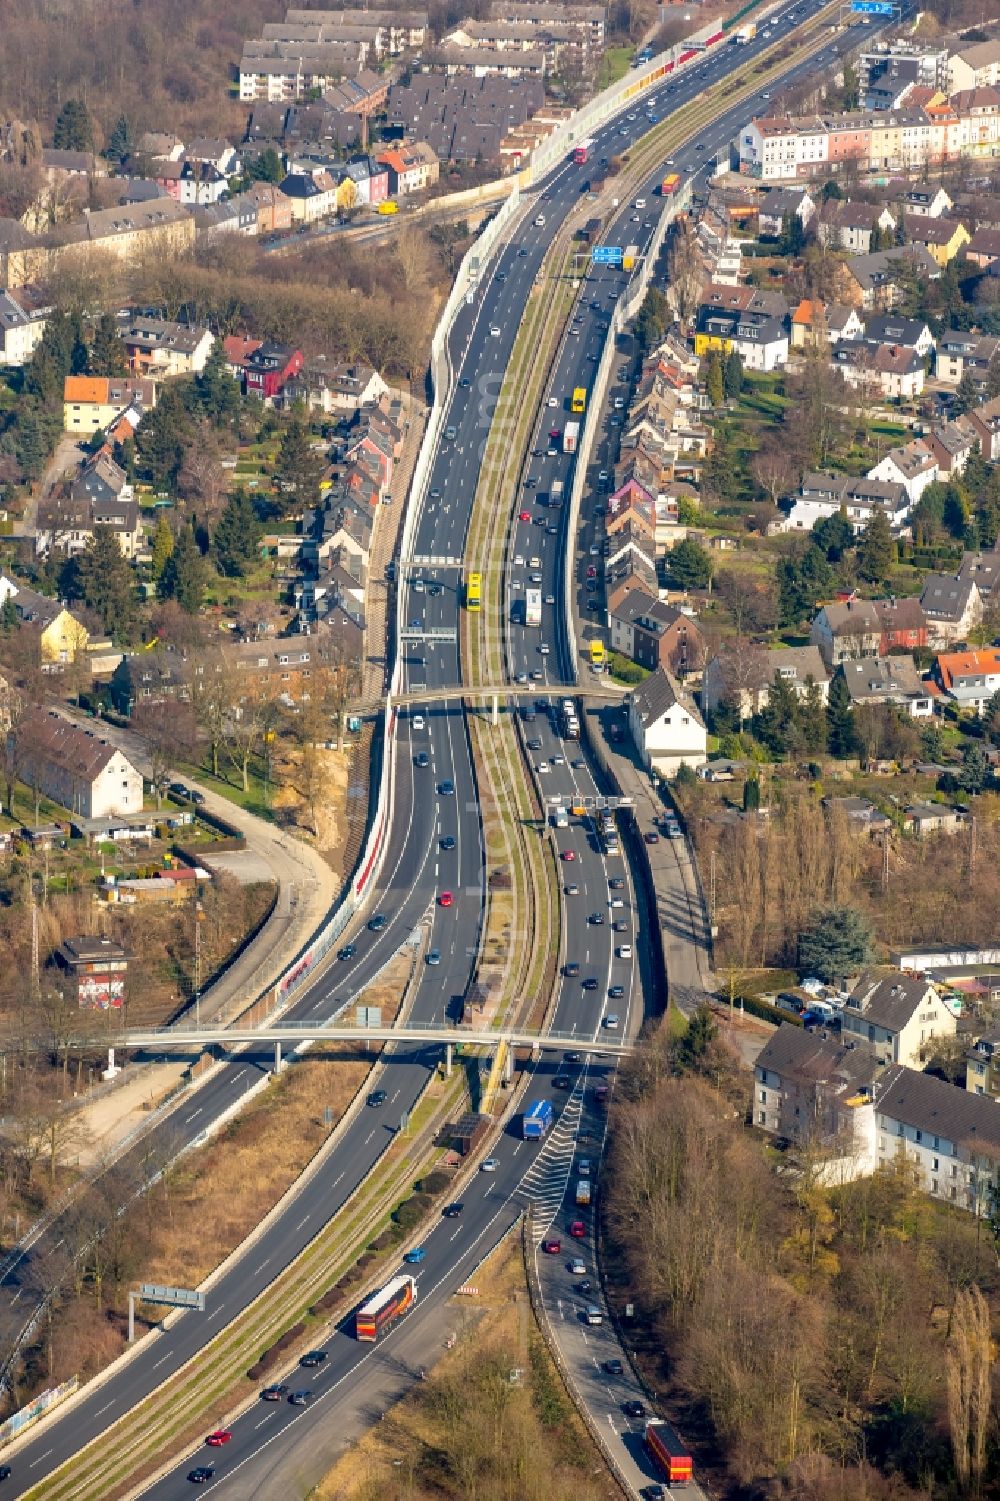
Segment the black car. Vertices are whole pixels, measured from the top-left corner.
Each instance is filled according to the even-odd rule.
[[[604,1362],[603,1368],[606,1373],[613,1376],[622,1376],[624,1370],[622,1361],[617,1358],[613,1358]]]
[[[440,849],[443,851],[453,851],[456,847],[456,841],[454,837],[450,836],[445,836],[440,841]]]
[[[168,791],[176,796],[187,799],[191,796],[185,784],[178,782],[171,782],[168,787]]]
[[[287,1396],[289,1392],[289,1388],[287,1384],[283,1383],[275,1383],[263,1389],[260,1394],[262,1400],[270,1402],[276,1402]]]
[[[369,1093],[367,1097],[367,1105],[372,1108],[379,1108],[386,1103],[387,1093],[384,1089],[378,1089]]]
[[[622,1404],[622,1410],[626,1417],[637,1419],[645,1416],[646,1410],[643,1402],[636,1399],[630,1399]]]
[[[288,1400],[290,1404],[296,1406],[306,1406],[312,1398],[312,1393],[310,1389],[293,1391]]]
[[[348,961],[353,958],[356,952],[356,946],[352,943],[348,943],[339,949],[337,957],[341,961]]]
[[[376,932],[380,931],[386,927],[388,919],[385,914],[375,914],[368,924],[369,931]]]
[[[441,796],[454,796],[455,790],[454,784],[451,780],[447,779],[438,784],[438,794]]]
[[[609,879],[609,889],[614,890],[620,890],[624,888],[625,884],[623,877],[613,877]]]
[[[189,1481],[196,1484],[202,1484],[211,1481],[214,1477],[215,1471],[213,1466],[198,1466],[188,1474]]]
[[[564,1053],[564,1062],[572,1064],[577,1064],[581,1062],[581,1053],[574,1051]]]
[[[572,1079],[564,1075],[557,1075],[553,1080],[553,1087],[558,1089],[567,1090],[572,1087]]]
[[[624,987],[619,984],[609,987],[608,996],[611,999],[620,999],[624,997]]]
[[[316,1368],[323,1364],[327,1358],[327,1352],[322,1350],[314,1350],[303,1356],[300,1361],[301,1368]]]
[[[419,752],[414,758],[414,764],[419,768],[424,768],[428,767],[430,763],[430,759],[427,752]]]
[[[592,1284],[591,1280],[586,1278],[575,1284],[575,1291],[584,1294],[589,1294],[592,1290]]]
[[[603,913],[595,912],[589,916],[588,921],[591,925],[603,925],[605,919]]]
[[[0,1465],[0,1481],[1,1481],[11,1478],[12,1470],[9,1465]]]
[[[586,991],[596,991],[598,987],[598,982],[596,978],[592,977],[589,977],[583,981],[582,989]]]
[[[444,1217],[450,1219],[459,1217],[462,1213],[464,1208],[464,1203],[461,1201],[456,1201],[447,1205],[442,1212]]]
[[[579,962],[571,961],[564,964],[564,976],[571,978],[580,975],[580,966]]]
[[[644,1501],[668,1501],[668,1497],[667,1492],[663,1486],[657,1483],[646,1486],[641,1492]]]

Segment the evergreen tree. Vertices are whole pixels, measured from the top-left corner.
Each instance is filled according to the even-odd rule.
[[[145,413],[137,431],[137,445],[144,475],[158,488],[175,488],[184,459],[184,449],[191,430],[191,418],[185,407],[182,394],[177,385],[167,385],[162,391],[155,407]]]
[[[724,372],[724,386],[725,396],[730,399],[737,399],[742,391],[744,379],[743,362],[738,352],[734,349],[730,351],[726,358]]]
[[[174,537],[166,517],[161,513],[157,521],[152,544],[151,555],[151,574],[154,581],[158,583],[174,550]]]
[[[828,562],[833,563],[839,562],[855,543],[854,529],[842,510],[834,515],[822,518],[813,526],[811,535],[815,544],[824,554]]]
[[[17,631],[19,622],[12,594],[7,594],[0,609],[0,633],[5,637],[9,637]]]
[[[62,150],[93,151],[93,134],[91,122],[85,106],[80,100],[72,99],[67,101],[60,111],[54,126],[53,143],[54,148]]]
[[[958,385],[952,407],[953,416],[963,415],[979,403],[979,395],[977,383],[970,370],[965,370]]]
[[[868,582],[875,584],[885,583],[891,574],[895,550],[887,516],[883,510],[877,509],[864,529],[858,551],[858,565],[860,576]]]
[[[828,741],[828,723],[826,707],[820,686],[811,678],[807,678],[806,693],[798,702],[798,725],[801,744],[804,751],[811,754],[821,754],[826,750]]]
[[[132,627],[135,611],[135,596],[132,570],[122,553],[115,533],[110,527],[98,526],[77,561],[77,575],[80,597],[99,616],[103,628],[119,642],[127,640]]]
[[[712,560],[706,549],[692,539],[686,539],[679,543],[667,554],[666,563],[668,574],[678,588],[705,588],[710,584],[713,570]]]
[[[833,757],[846,758],[855,754],[857,746],[854,718],[850,695],[844,674],[838,671],[830,684],[826,714],[827,722],[827,741],[829,752]]]
[[[173,598],[189,614],[196,614],[201,607],[208,576],[208,567],[198,547],[193,528],[187,525],[181,531],[159,581],[161,597]]]
[[[127,357],[124,343],[119,332],[117,322],[113,314],[104,312],[95,327],[88,362],[88,371],[92,376],[108,378],[123,376],[127,370]]]
[[[278,184],[283,180],[285,174],[280,155],[273,147],[268,147],[254,158],[248,161],[245,168],[246,176],[252,181],[260,181]]]
[[[276,481],[284,497],[283,506],[293,505],[299,508],[314,503],[325,466],[322,457],[313,449],[308,426],[301,416],[295,414],[285,429],[276,466]]]
[[[196,400],[205,414],[217,425],[233,423],[238,417],[240,409],[240,392],[239,385],[229,370],[222,341],[217,339],[208,355],[204,368],[195,378],[194,387]]]
[[[73,319],[58,308],[49,319],[42,337],[26,368],[24,386],[25,392],[48,404],[62,406],[65,379],[71,372],[73,355],[78,329],[78,320]]]
[[[718,351],[714,350],[709,355],[705,377],[706,390],[711,405],[716,408],[722,406],[725,398],[725,387],[722,363]]]
[[[760,782],[758,776],[749,776],[744,784],[743,795],[743,808],[745,812],[755,812],[759,810],[761,802]]]
[[[827,983],[842,982],[859,971],[870,958],[872,935],[866,920],[857,909],[850,907],[830,907],[816,912],[809,928],[799,936],[799,967],[803,974],[816,976]]]
[[[121,113],[110,135],[104,154],[108,161],[120,164],[133,150],[132,134],[129,122],[125,115]]]
[[[794,754],[799,745],[798,726],[798,700],[794,687],[777,672],[768,690],[768,702],[753,719],[753,735],[774,756]]]
[[[219,572],[227,577],[243,576],[257,559],[262,529],[251,498],[245,490],[238,489],[230,497],[217,525],[213,540],[213,547]]]
[[[958,784],[963,791],[972,794],[981,793],[990,777],[990,767],[986,752],[981,742],[974,741],[966,744],[963,753],[963,762],[961,770],[958,774]]]
[[[70,373],[73,377],[87,374],[89,359],[89,354],[83,331],[82,322],[79,314],[75,314],[71,319],[73,334],[70,355]]]
[[[1000,395],[1000,350],[991,359],[986,378],[986,399],[994,399]]]

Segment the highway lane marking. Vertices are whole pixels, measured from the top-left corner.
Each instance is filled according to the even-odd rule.
[[[153,1364],[152,1369],[156,1369],[170,1359],[172,1352],[169,1351]]]
[[[50,1448],[29,1464],[29,1468],[35,1467],[50,1455],[51,1455],[54,1449]]]
[[[109,1410],[114,1404],[114,1400],[107,1403],[95,1413],[95,1417],[99,1417]]]
[[[266,1258],[258,1267],[256,1267],[251,1275],[255,1276],[261,1272],[269,1264],[270,1258]]]
[[[199,1107],[192,1112],[189,1116],[185,1118],[185,1123],[188,1123],[202,1113],[202,1107]]]
[[[271,1414],[266,1414],[260,1421],[254,1425],[254,1431],[256,1431],[262,1427],[268,1420]]]

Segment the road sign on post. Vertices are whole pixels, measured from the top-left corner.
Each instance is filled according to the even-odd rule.
[[[141,1284],[137,1290],[130,1291],[128,1297],[128,1344],[134,1341],[134,1313],[136,1301],[158,1304],[204,1312],[206,1304],[204,1292],[156,1284]]]
[[[851,9],[852,13],[867,15],[884,16],[892,16],[897,9],[897,5],[890,0],[852,0]]]
[[[596,246],[592,252],[592,263],[596,265],[609,265],[615,267],[621,267],[624,253],[622,247],[610,245]]]

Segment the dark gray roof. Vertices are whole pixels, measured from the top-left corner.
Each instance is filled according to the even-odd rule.
[[[911,1019],[924,1000],[930,987],[926,977],[911,975],[895,970],[888,974],[881,975],[873,971],[864,973],[852,991],[846,1008],[860,1014],[867,1021],[892,1032],[900,1032]]]
[[[920,604],[929,619],[958,622],[967,608],[972,589],[977,586],[972,576],[955,577],[939,574],[929,574],[926,579],[920,598]]]
[[[835,1082],[860,1087],[871,1084],[878,1065],[874,1055],[864,1049],[843,1046],[790,1023],[782,1023],[770,1037],[756,1059],[756,1066],[772,1071],[785,1079]]]
[[[928,690],[912,657],[904,655],[894,655],[881,658],[864,658],[844,661],[841,665],[852,701],[880,700],[900,701],[907,698],[927,696]]]
[[[876,1090],[876,1107],[881,1115],[973,1151],[995,1156],[1000,1154],[1000,1111],[995,1100],[987,1096],[978,1096],[934,1076],[897,1065],[890,1065],[885,1071]]]
[[[703,724],[702,718],[693,700],[680,686],[670,673],[659,667],[631,694],[631,700],[643,725],[654,722],[676,704],[681,705],[694,719],[699,724]]]

